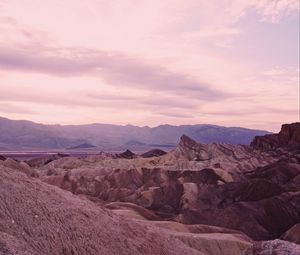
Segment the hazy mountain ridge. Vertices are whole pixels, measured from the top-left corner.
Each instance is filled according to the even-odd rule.
[[[75,147],[81,144],[87,143],[95,145],[100,149],[127,148],[132,149],[140,147],[171,147],[176,145],[182,134],[186,134],[197,141],[202,143],[221,142],[237,144],[249,144],[255,136],[259,136],[271,133],[269,131],[257,130],[235,127],[225,127],[206,124],[173,126],[171,125],[162,125],[151,128],[147,126],[141,127],[130,125],[125,126],[105,124],[73,125],[47,125],[21,120],[11,120],[0,117],[0,147],[13,150],[22,149],[63,149],[71,147]]]

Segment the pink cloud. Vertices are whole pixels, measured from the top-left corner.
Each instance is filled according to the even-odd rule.
[[[91,50],[69,49],[56,49],[52,48],[50,52],[43,51],[43,49],[35,48],[40,53],[36,56],[35,51],[24,49],[0,48],[0,67],[9,70],[18,70],[30,72],[37,72],[54,75],[62,76],[99,75],[110,83],[110,85],[135,87],[141,89],[168,91],[174,93],[179,93],[190,97],[194,96],[202,100],[215,100],[219,98],[227,97],[230,95],[213,89],[207,84],[199,81],[187,75],[170,71],[161,66],[150,64],[145,61],[120,54],[95,51]]]

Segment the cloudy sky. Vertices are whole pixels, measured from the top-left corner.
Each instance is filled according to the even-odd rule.
[[[16,119],[26,119],[38,122],[67,124],[100,123],[146,125],[153,126],[164,123],[175,124],[185,124],[208,123],[229,126],[239,126],[272,130],[277,132],[281,124],[299,120],[299,0],[74,0],[0,0],[0,116]]]

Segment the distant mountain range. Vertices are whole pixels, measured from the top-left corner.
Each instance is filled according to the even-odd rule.
[[[236,127],[228,127],[206,124],[173,126],[171,125],[162,125],[152,128],[147,126],[141,127],[130,125],[123,126],[119,125],[101,124],[77,125],[47,125],[21,120],[12,120],[0,117],[0,150],[49,150],[54,149],[58,150],[71,149],[104,150],[122,150],[126,148],[133,150],[142,150],[156,147],[157,148],[169,149],[174,147],[178,142],[182,134],[185,134],[197,141],[203,143],[222,142],[236,144],[250,144],[254,137],[271,133],[263,130],[258,130]]]

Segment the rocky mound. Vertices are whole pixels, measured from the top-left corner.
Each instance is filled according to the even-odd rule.
[[[117,159],[118,158],[131,159],[132,159],[136,157],[136,155],[131,151],[127,149],[125,152],[118,154],[116,154]]]
[[[167,233],[156,228],[122,218],[98,206],[91,202],[75,196],[69,193],[36,180],[34,180],[15,170],[1,166],[0,173],[0,255],[13,254],[38,255],[42,254],[61,255],[124,254],[202,254],[201,252],[190,248],[178,239]]]
[[[252,140],[251,146],[257,149],[268,150],[276,149],[277,148],[282,147],[286,147],[288,146],[293,147],[293,145],[299,145],[300,143],[300,122],[296,122],[298,123],[286,124],[282,125],[281,131],[277,134],[268,135],[262,136],[256,136],[253,141]]]
[[[152,150],[151,150],[140,155],[143,157],[146,158],[154,157],[157,157],[167,154],[165,151],[158,149],[154,149]]]
[[[58,159],[65,157],[68,157],[69,155],[61,153],[56,153],[58,154],[48,156],[48,157],[35,158],[30,160],[27,160],[26,163],[30,166],[34,168],[36,167],[40,167],[46,165],[51,162]]]
[[[274,241],[258,242],[256,243],[250,248],[246,251],[241,254],[244,255],[270,255],[268,254],[277,255],[299,255],[300,253],[300,246],[293,243],[288,242],[280,240],[272,240]]]
[[[2,166],[11,168],[23,173],[24,173],[29,176],[37,176],[37,175],[36,171],[29,166],[26,162],[20,162],[9,158],[3,161],[0,161],[0,167]]]

